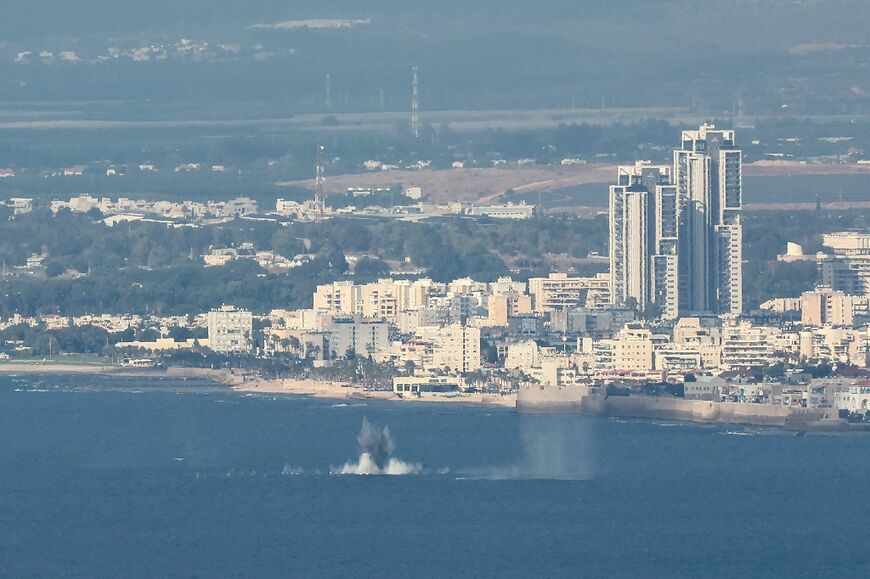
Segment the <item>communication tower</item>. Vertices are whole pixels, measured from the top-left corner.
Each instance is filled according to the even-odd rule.
[[[418,67],[414,66],[412,69],[412,89],[411,112],[411,120],[410,118],[411,131],[415,139],[418,139],[420,135],[420,113],[419,90],[419,80]]]
[[[315,208],[315,220],[319,221],[322,220],[325,212],[325,169],[324,160],[325,146],[319,144],[317,152],[316,172],[315,183],[315,196],[314,200]]]

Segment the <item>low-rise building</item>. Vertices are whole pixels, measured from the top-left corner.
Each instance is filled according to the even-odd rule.
[[[421,377],[409,376],[403,377],[395,377],[393,380],[393,392],[401,394],[440,393],[456,392],[465,388],[465,382],[461,377],[453,376],[423,376]]]
[[[870,410],[870,381],[863,380],[855,383],[836,395],[835,400],[835,405],[839,410],[847,412],[851,414],[867,414]]]
[[[141,341],[119,342],[115,344],[115,347],[120,349],[129,348],[136,348],[151,351],[171,351],[185,349],[192,349],[198,347],[210,348],[209,339],[189,339],[181,341],[177,341],[171,338],[159,338],[153,341]]]
[[[469,208],[467,214],[471,216],[481,216],[499,219],[510,219],[521,220],[534,218],[535,212],[535,206],[523,203],[517,204],[509,203],[505,205],[483,206],[473,206]]]
[[[533,298],[534,310],[540,313],[577,307],[594,307],[609,303],[610,299],[610,274],[598,274],[592,277],[569,276],[565,273],[551,273],[547,278],[529,278],[529,293]]]

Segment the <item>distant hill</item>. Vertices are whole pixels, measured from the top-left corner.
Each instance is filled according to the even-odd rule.
[[[72,5],[64,0],[9,2],[0,19],[0,101],[143,100],[175,102],[264,101],[278,103],[292,111],[353,111],[404,110],[408,107],[410,66],[420,65],[423,109],[449,109],[691,105],[719,113],[742,106],[751,110],[785,108],[801,112],[866,110],[870,88],[867,0],[665,0],[657,3],[646,0],[550,0],[543,4],[532,0],[438,0],[334,0],[329,2],[264,0],[243,3],[232,0],[79,0]],[[326,74],[330,74],[330,98],[326,96]]]

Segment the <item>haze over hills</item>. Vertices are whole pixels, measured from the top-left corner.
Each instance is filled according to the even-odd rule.
[[[326,4],[303,0],[291,4],[270,0],[241,4],[227,1],[147,2],[84,0],[73,10],[58,0],[44,0],[5,7],[0,32],[0,101],[150,101],[156,103],[202,103],[251,102],[270,103],[277,113],[407,110],[410,66],[420,65],[424,109],[450,109],[684,106],[719,114],[740,108],[748,114],[776,111],[784,107],[801,114],[866,112],[870,84],[868,69],[867,4],[861,0],[693,2],[678,0],[653,3],[631,0],[578,2],[553,0],[543,5],[529,1],[438,2],[375,0],[363,4],[342,0]],[[325,88],[327,73],[332,84],[328,101]]]

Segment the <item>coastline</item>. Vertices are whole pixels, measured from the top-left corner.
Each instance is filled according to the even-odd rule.
[[[633,418],[647,420],[671,420],[699,424],[740,425],[750,427],[771,427],[800,432],[813,431],[838,432],[870,431],[870,423],[853,423],[840,417],[835,408],[812,408],[739,402],[726,402],[706,400],[687,400],[682,398],[638,395],[626,396],[608,396],[598,389],[582,388],[523,388],[519,391],[517,409],[522,412],[568,411],[587,416],[599,416],[611,418]]]
[[[346,383],[311,380],[285,379],[270,380],[231,375],[229,383],[233,391],[246,394],[295,395],[337,400],[380,400],[407,403],[423,402],[434,403],[453,403],[516,408],[516,396],[459,393],[453,394],[442,394],[424,393],[418,396],[401,396],[391,391],[371,391],[352,386]]]
[[[228,369],[170,367],[164,369],[101,365],[50,363],[4,363],[0,364],[0,375],[26,374],[93,375],[211,381],[218,387],[242,395],[299,396],[339,401],[356,401],[375,400],[408,403],[460,404],[508,408],[528,413],[549,412],[573,412],[580,415],[655,420],[674,420],[697,424],[727,424],[757,427],[776,427],[800,431],[869,431],[870,425],[850,423],[823,410],[797,409],[750,404],[720,403],[638,396],[624,397],[578,396],[577,392],[560,389],[556,391],[523,390],[517,395],[503,395],[472,393],[424,393],[412,396],[403,396],[390,391],[370,391],[347,383],[305,379],[266,379]],[[172,389],[178,392],[189,391],[187,387],[180,385]]]
[[[1,362],[0,367],[0,374],[57,374],[108,375],[143,376],[155,374],[155,370],[146,368],[138,368],[113,365],[83,364],[79,363],[37,362]]]
[[[97,375],[127,377],[158,377],[183,379],[203,379],[212,381],[240,394],[291,395],[338,400],[380,400],[402,402],[454,403],[516,408],[516,395],[508,396],[481,394],[437,394],[425,393],[419,396],[401,396],[390,391],[369,391],[344,383],[314,380],[282,379],[263,379],[225,369],[171,367],[163,369],[124,367],[126,366],[50,363],[10,363],[0,363],[0,375],[11,374]]]

